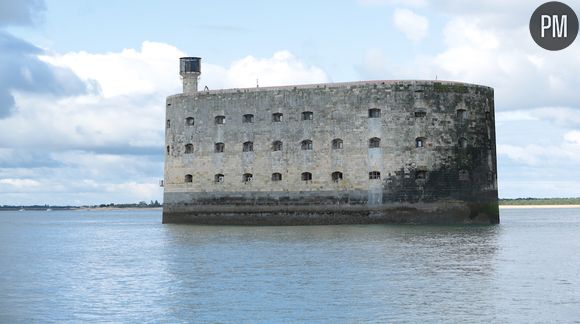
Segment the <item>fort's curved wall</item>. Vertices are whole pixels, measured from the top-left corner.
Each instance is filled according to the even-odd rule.
[[[407,223],[498,223],[494,113],[493,88],[462,83],[430,81],[370,81],[363,82],[263,88],[218,90],[168,96],[166,111],[166,148],[163,223],[242,224],[268,224]],[[274,150],[273,141],[282,141],[282,150]],[[225,116],[224,124],[216,124],[216,116]],[[223,152],[216,152],[216,143],[223,143]],[[273,181],[273,173],[280,173],[281,180]],[[303,174],[311,172],[311,180],[304,180]],[[303,112],[312,112],[312,118],[305,116]],[[332,143],[336,139],[342,140],[342,145]],[[282,114],[279,122],[274,114]],[[311,147],[304,140],[312,141]]]

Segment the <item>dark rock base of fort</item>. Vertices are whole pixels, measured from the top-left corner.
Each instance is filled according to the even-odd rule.
[[[334,204],[316,204],[311,201],[307,204],[275,204],[271,202],[263,205],[257,204],[252,205],[244,204],[224,204],[217,200],[211,204],[206,199],[204,203],[174,203],[165,204],[163,211],[163,223],[187,224],[224,225],[274,225],[278,226],[311,225],[356,224],[443,224],[447,225],[474,224],[499,224],[499,212],[497,200],[469,202],[453,200],[436,202],[398,202],[369,205],[361,203],[355,204],[342,203]]]

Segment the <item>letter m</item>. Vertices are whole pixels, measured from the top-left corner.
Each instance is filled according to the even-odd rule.
[[[560,22],[559,20],[559,16],[557,15],[553,15],[553,24],[552,37],[555,38],[562,38],[562,37],[566,38],[567,36],[567,15],[564,15],[560,16],[561,18]]]

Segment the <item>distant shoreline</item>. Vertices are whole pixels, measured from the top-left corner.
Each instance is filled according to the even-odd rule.
[[[93,211],[93,210],[97,211],[101,210],[110,211],[120,211],[125,210],[134,211],[145,210],[147,211],[162,210],[162,207],[97,207],[93,208],[89,207],[80,207],[72,210],[77,211]]]
[[[5,211],[59,211],[120,211],[124,210],[133,211],[143,210],[148,211],[158,210],[161,211],[163,207],[78,207],[74,206],[68,207],[25,207],[20,208],[18,207],[0,208],[0,212]]]
[[[567,205],[563,204],[557,205],[547,205],[549,204],[543,205],[531,205],[533,204],[527,205],[501,205],[500,203],[499,207],[505,209],[525,209],[529,208],[536,209],[557,208],[561,209],[566,208],[580,208],[580,205],[576,204],[571,204]]]
[[[76,207],[54,208],[48,207],[49,210],[72,211],[121,211],[125,210],[130,211],[137,211],[141,210],[146,211],[161,211],[163,207]],[[580,204],[534,204],[530,204],[526,205],[522,204],[516,205],[504,204],[500,204],[499,207],[501,209],[545,209],[552,208],[557,209],[576,208],[580,208]],[[28,208],[24,207],[23,209],[29,211],[41,211],[48,210],[45,208]],[[18,208],[0,208],[0,212],[3,211],[18,211]]]

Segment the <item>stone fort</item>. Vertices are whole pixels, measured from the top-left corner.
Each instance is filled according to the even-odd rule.
[[[489,87],[458,82],[436,81],[375,81],[213,90],[198,91],[198,81],[201,71],[201,59],[196,57],[180,58],[180,72],[183,82],[183,93],[169,96],[166,101],[166,115],[163,223],[180,223],[250,225],[364,224],[370,223],[499,224],[494,114],[494,90]]]

